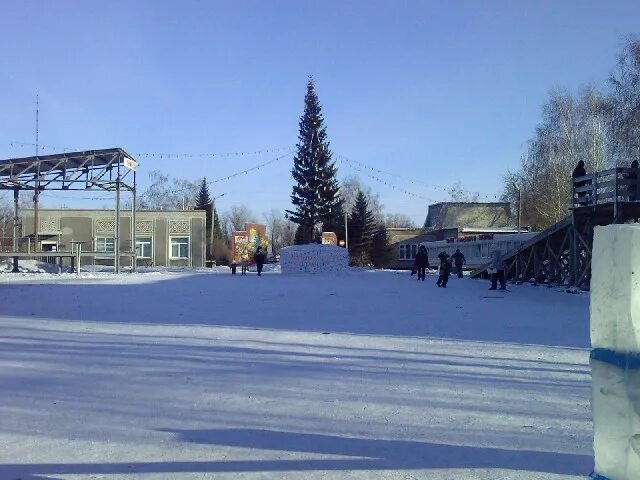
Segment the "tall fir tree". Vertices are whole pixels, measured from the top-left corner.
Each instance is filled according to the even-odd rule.
[[[205,227],[206,233],[206,256],[209,261],[213,258],[213,247],[212,230],[215,213],[213,203],[208,188],[206,177],[203,178],[198,194],[196,198],[195,210],[204,210],[206,213]]]
[[[224,235],[222,229],[220,222],[219,216],[217,212],[217,210],[214,204],[213,211],[213,226],[214,230],[213,235],[214,235],[214,239],[222,239]]]
[[[379,268],[387,267],[393,259],[393,250],[389,243],[388,234],[385,225],[381,223],[376,226],[372,235],[372,239],[369,254],[369,256],[374,267]]]
[[[376,224],[374,214],[369,210],[366,195],[361,191],[358,192],[354,205],[348,220],[348,228],[349,242],[348,246],[351,259],[362,266],[366,265],[369,260],[369,253],[374,231]]]
[[[293,187],[291,198],[292,203],[295,208],[287,211],[287,217],[299,226],[296,235],[296,243],[301,244],[319,241],[321,228],[331,223],[340,202],[338,194],[339,186],[336,177],[336,169],[329,146],[321,107],[315,89],[314,79],[310,77],[307,84],[304,112],[300,120],[297,150],[292,171],[292,176],[296,183]]]
[[[205,210],[207,205],[212,203],[212,202],[208,188],[206,177],[205,176],[202,180],[196,199],[196,204],[195,209],[200,210]]]

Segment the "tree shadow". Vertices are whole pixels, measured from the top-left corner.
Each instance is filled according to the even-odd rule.
[[[161,277],[143,281],[136,278],[130,283],[118,283],[118,278],[93,281],[26,282],[4,285],[4,289],[11,289],[11,298],[2,315],[25,317],[35,320],[40,318],[115,323],[182,325],[204,325],[272,330],[287,330],[311,332],[330,332],[382,336],[411,336],[525,344],[588,347],[587,306],[584,301],[584,317],[563,319],[567,323],[523,322],[522,318],[514,325],[515,314],[523,310],[539,311],[539,316],[550,313],[544,301],[522,292],[516,292],[502,300],[499,308],[482,300],[486,286],[469,280],[450,292],[438,292],[423,285],[415,285],[396,275],[345,275],[323,279],[313,276],[287,276],[273,275],[266,279],[251,277],[241,279],[231,275],[192,274]],[[456,314],[455,321],[444,321],[450,317],[453,304],[474,308]],[[558,310],[557,316],[575,315],[576,309]],[[566,335],[566,329],[584,324],[573,336]],[[417,317],[414,312],[426,312]],[[32,298],[39,298],[35,305]]]
[[[177,435],[180,441],[194,443],[251,449],[341,456],[354,458],[324,459],[202,461],[122,462],[118,463],[56,464],[10,464],[0,465],[0,478],[7,479],[17,475],[23,480],[37,480],[40,475],[91,474],[201,473],[280,472],[379,470],[456,469],[497,469],[567,475],[584,475],[592,465],[592,456],[579,454],[451,445],[414,441],[371,439],[257,429],[237,429],[185,430],[164,429],[160,431]]]

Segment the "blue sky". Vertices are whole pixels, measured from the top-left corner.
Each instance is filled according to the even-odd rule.
[[[447,200],[445,189],[458,180],[469,190],[492,194],[501,192],[501,174],[517,165],[524,146],[540,117],[540,108],[551,88],[559,86],[575,91],[585,84],[604,85],[626,35],[639,33],[640,1],[401,1],[195,1],[57,2],[8,0],[0,3],[0,159],[33,154],[33,147],[11,146],[11,142],[34,142],[35,92],[40,96],[40,144],[56,147],[85,149],[121,146],[132,153],[147,152],[201,153],[246,151],[295,145],[307,75],[314,74],[333,151],[390,174],[375,174],[387,183],[421,196],[416,198],[361,174],[362,180],[378,192],[388,212],[404,212],[422,224],[429,201]],[[213,194],[227,194],[217,202],[220,211],[243,202],[259,216],[271,208],[289,208],[291,157],[250,174],[214,185]],[[145,187],[147,172],[155,168],[185,179],[222,177],[273,158],[282,152],[232,157],[178,158],[140,157],[141,187]],[[44,197],[45,206],[102,206],[108,202],[79,200],[67,193]],[[339,177],[356,173],[348,164],[339,163]]]

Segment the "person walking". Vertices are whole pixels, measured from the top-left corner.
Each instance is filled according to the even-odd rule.
[[[429,266],[428,255],[425,245],[421,245],[419,248],[415,258],[414,267],[416,269],[418,276],[418,280],[424,281],[426,277],[426,270]]]
[[[451,257],[455,265],[457,273],[458,278],[463,278],[463,265],[466,264],[466,259],[464,255],[460,250],[461,249],[456,249],[456,251]]]
[[[439,276],[438,280],[436,284],[439,287],[446,288],[451,270],[451,262],[447,253],[443,251],[437,256],[440,260]]]
[[[588,181],[576,181],[576,178],[583,177],[587,175],[584,161],[580,160],[577,164],[572,173],[572,177],[574,186],[574,189],[580,188],[588,185],[592,182]],[[585,206],[588,204],[582,199],[588,194],[585,192],[578,192],[577,195],[578,199],[577,204],[579,206]]]
[[[498,281],[500,284],[500,290],[506,290],[506,284],[504,270],[504,263],[502,258],[502,254],[500,250],[497,245],[493,244],[491,248],[490,255],[490,261],[489,272],[491,275],[491,285],[490,290],[496,290]]]
[[[262,251],[262,247],[260,246],[259,245],[254,255],[254,260],[256,264],[258,275],[258,276],[262,276],[261,275],[265,261],[265,255]]]

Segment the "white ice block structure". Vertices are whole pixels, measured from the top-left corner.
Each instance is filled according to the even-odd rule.
[[[603,480],[640,480],[640,227],[631,225],[612,225],[595,229],[592,260],[591,297],[591,330],[592,408],[593,412],[595,468],[592,477]]]
[[[280,252],[280,256],[281,272],[284,274],[301,273],[340,273],[348,270],[348,253],[346,249],[341,247],[330,245],[311,244],[307,245],[300,245],[283,248]]]

